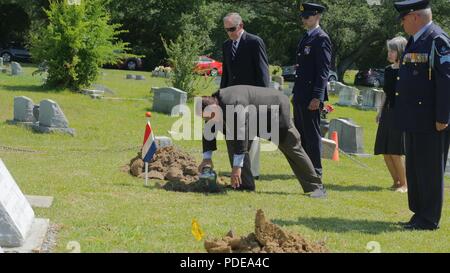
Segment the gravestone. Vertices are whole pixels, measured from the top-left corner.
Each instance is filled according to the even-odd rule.
[[[104,95],[105,91],[101,90],[93,89],[82,89],[82,93],[86,95],[88,95],[93,99],[101,99]]]
[[[153,111],[162,113],[171,114],[174,107],[180,105],[186,105],[187,99],[187,93],[183,91],[176,88],[170,87],[162,87],[164,88],[152,87],[153,97],[153,108],[152,106]],[[178,109],[175,114],[182,114],[182,109]]]
[[[383,91],[375,89],[366,89],[361,91],[362,101],[361,106],[358,108],[369,110],[376,110],[382,106],[384,93]]]
[[[4,64],[3,58],[1,56],[0,58],[0,68],[3,68]]]
[[[173,143],[171,138],[163,136],[156,136],[155,138],[155,142],[157,146],[157,148],[161,149],[161,148],[173,146]]]
[[[5,247],[18,247],[22,246],[31,230],[35,217],[34,212],[27,200],[17,185],[1,159],[0,160],[0,246]]]
[[[332,119],[330,122],[329,134],[328,138],[332,137],[331,136],[331,132],[336,131],[338,135],[339,148],[346,153],[356,155],[364,155],[363,134],[363,128],[355,124],[351,121],[345,119],[339,118],[341,119]]]
[[[328,159],[332,159],[336,148],[336,142],[330,139],[324,138],[322,138],[322,151],[321,158]]]
[[[104,95],[105,92],[103,90],[89,89],[82,89],[82,93],[86,95],[94,95],[92,94],[99,95]]]
[[[0,247],[0,254],[4,253],[3,249]]]
[[[136,79],[136,76],[131,74],[127,74],[126,77],[126,79]]]
[[[24,96],[16,96],[18,97],[14,97],[14,119],[13,121],[20,123],[30,123],[38,121],[34,117],[33,113],[34,105],[33,101],[29,98]]]
[[[145,80],[145,76],[141,75],[137,75],[135,76],[136,80]]]
[[[93,90],[103,91],[103,93],[99,95],[103,95],[104,93],[108,93],[114,95],[115,95],[115,92],[109,88],[103,85],[99,84],[92,84],[90,88],[88,89]]]
[[[358,105],[358,96],[359,90],[353,87],[345,86],[346,87],[342,87],[339,92],[339,102],[336,104],[343,106],[353,106]]]
[[[51,100],[44,100],[40,102],[39,124],[33,125],[33,129],[38,132],[43,133],[60,132],[69,134],[73,136],[75,135],[75,130],[69,127],[68,121],[63,112],[57,103]]]
[[[17,75],[21,75],[23,72],[23,70],[20,64],[16,62],[11,62],[11,75],[15,76]]]
[[[334,81],[330,83],[330,85],[333,90],[332,94],[339,94],[342,89],[348,86],[346,86],[346,85],[342,83],[337,81]]]

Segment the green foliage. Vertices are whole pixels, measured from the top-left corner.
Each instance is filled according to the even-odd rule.
[[[117,62],[120,56],[114,52],[121,52],[126,48],[126,44],[118,40],[116,36],[120,33],[118,24],[109,24],[110,17],[104,7],[105,0],[81,1],[81,5],[69,5],[66,1],[52,0],[46,13],[48,17],[48,26],[37,29],[31,37],[33,58],[37,61],[44,61],[48,69],[47,85],[54,87],[66,87],[77,90],[84,86],[90,85],[96,78],[99,71],[99,67],[107,63]]]
[[[199,37],[195,35],[189,27],[174,41],[170,41],[168,44],[163,38],[163,43],[169,57],[169,62],[173,68],[173,72],[170,79],[173,86],[188,93],[188,98],[194,97],[196,92],[195,87],[196,75],[194,71],[195,66],[202,49],[205,47],[205,42],[199,39]]]
[[[279,66],[270,65],[270,74],[272,75],[276,75],[281,76],[282,74],[282,68]]]

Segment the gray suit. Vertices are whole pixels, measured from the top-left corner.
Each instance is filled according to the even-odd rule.
[[[290,103],[288,97],[274,89],[244,85],[239,85],[221,89],[213,95],[218,99],[223,114],[223,128],[216,128],[224,132],[230,131],[230,127],[233,126],[234,137],[226,140],[231,162],[232,164],[234,154],[245,154],[244,165],[242,171],[242,189],[255,190],[255,185],[248,156],[248,150],[251,144],[249,139],[253,139],[254,135],[249,132],[249,113],[234,113],[234,122],[226,119],[227,115],[226,110],[227,105],[234,106],[240,105],[244,107],[250,106],[254,106],[258,109],[261,106],[267,106],[268,110],[263,117],[259,111],[256,112],[257,121],[251,121],[253,126],[257,122],[257,127],[256,136],[270,140],[265,136],[260,134],[259,126],[262,126],[261,120],[267,120],[269,131],[277,127],[270,123],[272,117],[279,125],[279,141],[278,148],[285,156],[305,192],[311,192],[317,189],[321,188],[322,183],[321,179],[316,173],[313,165],[310,159],[302,147],[299,133],[292,122],[290,112]],[[203,138],[203,152],[217,150],[216,139],[208,140]],[[275,115],[270,110],[272,106],[279,106],[279,114]],[[245,131],[245,139],[239,138],[238,132]],[[235,120],[245,120],[245,123],[239,123]]]

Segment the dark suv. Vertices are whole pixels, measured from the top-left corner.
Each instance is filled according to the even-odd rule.
[[[369,86],[380,87],[384,86],[384,69],[371,69],[373,68],[365,70],[360,70],[357,74],[356,73],[354,85]]]
[[[24,47],[13,43],[13,44],[8,45],[5,47],[0,49],[0,57],[3,58],[4,63],[5,62],[17,61],[18,62],[31,62],[31,55],[29,51]]]

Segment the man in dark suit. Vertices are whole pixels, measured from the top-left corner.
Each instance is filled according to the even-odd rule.
[[[332,51],[329,36],[319,27],[320,19],[325,9],[322,5],[306,3],[301,6],[301,16],[303,24],[307,32],[298,44],[295,83],[293,90],[294,122],[302,137],[302,145],[310,158],[318,175],[322,177],[321,151],[322,147],[320,125],[320,111],[323,106],[323,102],[328,100],[327,91],[327,82],[330,68]]]
[[[246,166],[249,161],[243,159],[248,159],[248,146],[249,140],[256,136],[267,139],[278,145],[279,150],[284,154],[301,185],[305,193],[309,193],[311,198],[323,198],[327,196],[320,177],[316,174],[311,161],[301,145],[300,135],[291,121],[289,100],[285,95],[274,89],[257,87],[245,85],[238,85],[219,90],[211,97],[202,97],[202,105],[196,105],[196,112],[207,121],[203,137],[203,147],[204,155],[208,154],[199,166],[199,170],[208,165],[213,165],[212,159],[212,152],[216,150],[216,139],[217,129],[225,133],[229,153],[233,153],[231,182],[233,187],[244,190],[255,191],[255,185],[251,171]],[[252,130],[251,126],[257,126]],[[253,112],[250,107],[254,107]]]
[[[450,135],[448,128],[450,116],[450,38],[441,28],[432,22],[432,12],[428,0],[409,0],[395,3],[395,7],[400,14],[399,18],[406,33],[411,36],[401,59],[397,86],[395,115],[397,126],[405,132],[406,169],[408,184],[408,192],[409,208],[414,214],[408,223],[402,223],[406,229],[429,230],[438,229],[442,211],[444,190],[444,171],[447,163]]]
[[[264,42],[260,37],[249,33],[244,30],[242,19],[237,13],[229,13],[224,19],[224,27],[230,39],[223,44],[223,72],[220,87],[223,88],[235,85],[250,85],[264,87],[269,87],[270,77],[268,59]]]
[[[270,77],[268,59],[265,44],[261,38],[245,31],[241,16],[237,13],[230,13],[223,18],[224,26],[229,38],[223,45],[223,72],[220,87],[223,88],[235,85],[248,85],[264,87],[269,87]],[[259,139],[255,138],[251,143],[250,156],[251,164],[250,164],[254,177],[259,177],[259,154],[260,148]]]

